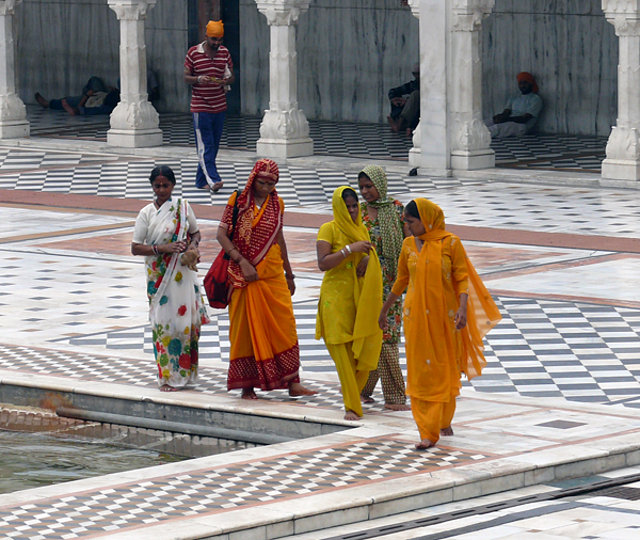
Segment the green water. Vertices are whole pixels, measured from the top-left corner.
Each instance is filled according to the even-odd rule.
[[[0,430],[0,493],[5,493],[63,482],[179,461],[186,458],[160,453],[155,451],[117,447],[100,441],[56,437],[46,433],[31,433],[7,431]]]

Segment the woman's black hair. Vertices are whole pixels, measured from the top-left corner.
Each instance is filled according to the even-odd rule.
[[[154,167],[150,174],[149,181],[151,185],[157,177],[161,176],[166,177],[175,187],[176,181],[175,175],[173,171],[169,166],[165,165],[161,165]]]
[[[416,202],[412,200],[405,206],[404,210],[405,214],[414,218],[419,219],[420,219],[420,217],[418,209]]]
[[[348,188],[344,189],[341,195],[341,196],[345,202],[347,198],[351,197],[358,201],[357,193],[351,188]]]

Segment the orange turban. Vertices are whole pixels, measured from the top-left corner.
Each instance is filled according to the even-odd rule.
[[[534,77],[530,73],[526,72],[522,72],[517,75],[517,80],[518,82],[525,81],[529,82],[532,86],[532,92],[537,93],[539,89]]]
[[[206,27],[206,36],[211,37],[220,38],[224,36],[224,26],[221,20],[217,21],[210,20]]]

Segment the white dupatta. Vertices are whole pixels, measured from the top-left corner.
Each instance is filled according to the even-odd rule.
[[[149,222],[148,237],[151,244],[165,244],[185,240],[187,233],[187,205],[186,200],[180,199],[175,200],[172,198],[165,202]],[[167,290],[175,281],[178,267],[182,265],[179,263],[180,253],[173,253],[167,263],[167,267],[155,293],[150,299],[149,317],[152,322],[158,320],[162,307],[161,300],[166,297]],[[159,260],[159,256],[153,255],[146,258],[146,263],[148,267]],[[164,262],[166,257],[162,256]]]

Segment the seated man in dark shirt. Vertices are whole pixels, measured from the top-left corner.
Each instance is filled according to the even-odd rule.
[[[388,95],[391,105],[391,113],[387,118],[393,132],[401,132],[406,130],[407,134],[411,135],[419,121],[420,113],[419,82],[419,64],[414,64],[412,71],[414,79],[398,87],[393,88],[389,91]]]

